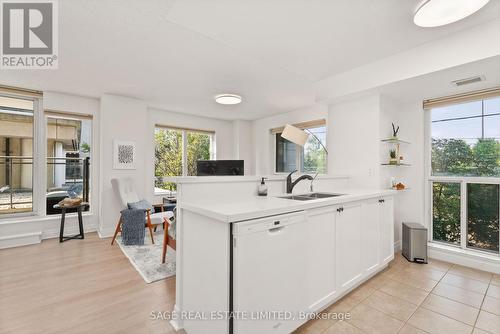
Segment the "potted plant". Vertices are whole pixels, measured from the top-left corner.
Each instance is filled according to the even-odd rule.
[[[398,164],[398,160],[396,154],[396,150],[392,149],[391,151],[390,149],[390,159],[389,163],[393,165]]]
[[[392,139],[397,140],[398,138],[399,126],[397,126],[397,129],[394,123],[391,123],[392,125],[393,134]]]

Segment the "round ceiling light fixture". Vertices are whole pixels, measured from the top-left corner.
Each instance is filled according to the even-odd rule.
[[[215,96],[215,101],[220,104],[227,105],[234,105],[238,104],[242,102],[242,97],[238,95],[234,94],[220,94]]]
[[[436,27],[446,25],[458,21],[467,17],[478,11],[487,4],[490,0],[425,0],[418,8],[414,15],[414,22],[417,26],[424,27]]]

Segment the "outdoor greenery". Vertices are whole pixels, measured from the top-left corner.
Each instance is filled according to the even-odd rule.
[[[432,175],[437,176],[499,177],[500,177],[500,143],[494,139],[487,138],[477,140],[474,144],[470,145],[462,139],[432,139]],[[499,237],[499,185],[493,184],[486,184],[468,183],[467,188],[467,234],[468,246],[498,252]],[[460,183],[433,182],[433,239],[458,244],[460,244]]]
[[[310,135],[304,147],[303,153],[303,172],[315,173],[318,172],[324,175],[327,171],[327,165],[326,152],[317,139]]]
[[[183,158],[183,141],[182,130],[166,129],[156,129],[155,134],[155,187],[166,189],[176,190],[175,183],[168,182],[164,182],[162,178],[170,176],[183,176],[182,162]],[[197,160],[206,160],[210,159],[210,147],[211,135],[199,132],[186,132],[187,148],[186,157],[187,163],[187,175],[197,175],[196,164]]]

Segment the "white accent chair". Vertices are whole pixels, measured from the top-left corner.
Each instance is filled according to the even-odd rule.
[[[115,178],[111,180],[112,187],[118,196],[125,209],[128,208],[128,203],[138,202],[140,199],[135,191],[134,181],[130,178]],[[163,211],[163,204],[154,205],[152,206],[161,208],[161,212],[157,213],[150,213],[151,210],[147,210],[146,215],[145,225],[149,230],[152,242],[154,245],[153,229],[162,224],[164,228],[164,233],[168,234],[168,227],[169,221],[174,215],[172,211]],[[111,244],[113,245],[117,235],[121,230],[122,221],[120,216]]]

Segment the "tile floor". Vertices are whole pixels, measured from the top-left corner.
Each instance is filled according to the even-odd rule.
[[[342,312],[351,314],[351,319],[343,321],[330,320],[314,320],[307,323],[297,330],[296,334],[370,333],[381,333],[385,334],[398,333],[409,334],[430,333],[459,334],[464,333],[482,334],[487,333],[500,334],[500,275],[495,275],[490,273],[431,259],[427,265],[410,263],[400,254],[396,254],[395,260],[390,263],[389,267],[324,311],[325,312]]]

